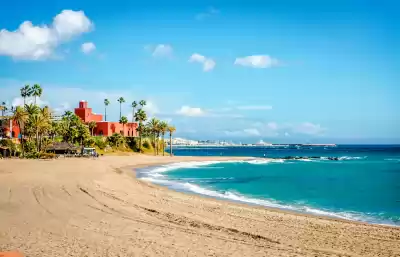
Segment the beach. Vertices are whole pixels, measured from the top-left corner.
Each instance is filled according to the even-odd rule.
[[[132,156],[105,156],[98,159],[20,160],[0,160],[0,251],[18,250],[27,256],[389,256],[400,256],[400,228],[363,223],[295,213],[280,210],[235,203],[173,191],[135,178],[134,168],[175,162],[192,161],[215,161],[239,159],[244,157],[170,157],[136,155]]]

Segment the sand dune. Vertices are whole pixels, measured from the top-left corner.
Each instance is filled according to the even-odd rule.
[[[151,164],[195,160],[224,160],[228,158],[198,157],[154,157],[137,155],[122,157],[103,157],[96,160],[70,159],[49,161],[29,160],[0,160],[0,251],[18,250],[28,256],[288,256],[400,256],[400,228],[374,225],[323,218],[237,204],[176,192],[135,179],[131,167]]]

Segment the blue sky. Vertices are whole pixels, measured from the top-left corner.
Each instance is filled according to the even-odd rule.
[[[161,1],[148,1],[140,3],[136,1],[46,1],[8,1],[0,6],[0,101],[19,104],[19,88],[26,83],[40,83],[45,90],[41,101],[59,112],[74,108],[79,100],[88,100],[95,112],[103,112],[103,98],[109,98],[112,102],[109,112],[110,119],[117,120],[119,113],[116,99],[123,95],[127,101],[123,109],[124,114],[130,116],[130,101],[144,99],[150,103],[147,109],[150,116],[166,119],[177,126],[177,136],[195,139],[230,139],[234,141],[251,142],[261,140],[273,142],[400,143],[400,103],[396,101],[400,94],[399,78],[400,62],[400,19],[394,13],[400,7],[393,1]]]

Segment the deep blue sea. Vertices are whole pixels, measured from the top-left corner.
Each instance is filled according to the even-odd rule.
[[[288,148],[254,147],[182,147],[174,148],[174,154],[182,156],[251,156],[260,158],[247,161],[177,163],[163,166],[146,168],[138,171],[138,177],[176,190],[195,193],[229,200],[313,214],[374,223],[400,226],[400,145],[340,145],[336,147],[302,147],[292,149]],[[283,159],[289,156],[315,157],[298,160]],[[330,160],[329,157],[337,157],[337,160]],[[264,155],[274,160],[264,159]]]

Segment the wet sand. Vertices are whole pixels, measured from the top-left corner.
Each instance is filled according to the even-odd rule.
[[[400,228],[375,225],[293,213],[277,210],[240,204],[177,192],[135,179],[133,167],[183,161],[228,160],[236,158],[204,157],[157,157],[137,155],[138,156],[105,156],[96,160],[88,159],[34,160],[0,160],[0,252],[18,250],[28,256],[290,256],[400,256]]]

